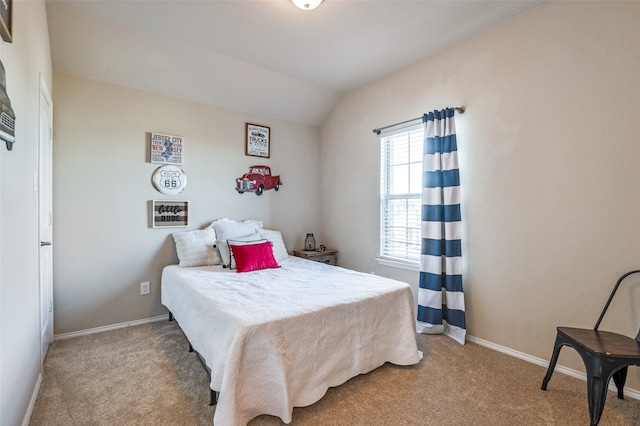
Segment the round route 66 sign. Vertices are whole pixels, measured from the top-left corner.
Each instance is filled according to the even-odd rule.
[[[161,193],[169,195],[174,195],[183,191],[187,183],[187,178],[183,171],[176,166],[170,165],[165,165],[156,169],[153,174],[152,179],[155,188]]]

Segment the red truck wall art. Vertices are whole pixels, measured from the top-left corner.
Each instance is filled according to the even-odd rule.
[[[282,184],[279,175],[275,176],[271,175],[271,170],[269,166],[257,165],[249,167],[249,173],[245,173],[242,177],[236,179],[236,191],[241,194],[245,192],[255,192],[256,195],[262,195],[264,190],[275,189],[277,192]]]

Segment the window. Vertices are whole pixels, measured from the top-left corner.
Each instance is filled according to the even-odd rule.
[[[421,250],[421,210],[422,176],[423,130],[422,120],[381,133],[381,160],[380,257],[388,260],[416,265],[419,263]]]

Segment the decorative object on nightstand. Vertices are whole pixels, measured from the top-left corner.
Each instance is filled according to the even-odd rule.
[[[307,251],[315,251],[316,249],[316,242],[313,233],[307,233],[304,243],[304,250]]]
[[[294,256],[304,258],[310,260],[327,264],[332,265],[337,265],[337,250],[326,249],[323,251],[318,251],[314,250],[310,251],[306,250],[294,250],[293,252]]]

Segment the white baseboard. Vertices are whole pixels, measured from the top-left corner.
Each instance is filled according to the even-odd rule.
[[[36,402],[42,382],[43,376],[41,372],[38,376],[27,410],[23,419],[22,426],[28,426],[35,407]]]
[[[54,335],[54,340],[61,340],[80,336],[93,334],[112,330],[150,323],[164,320],[168,320],[169,316],[168,314],[162,315],[150,318],[127,322],[105,326],[73,332]]]
[[[468,341],[497,351],[529,362],[547,368],[549,364],[548,360],[532,356],[528,354],[521,352],[472,336],[467,335],[466,339]],[[586,382],[586,373],[560,365],[556,365],[554,372],[559,372],[584,381]],[[640,391],[626,387],[625,386],[624,391],[625,398],[627,395],[631,398],[640,400]],[[610,390],[617,392],[615,385],[612,380],[609,385]]]

